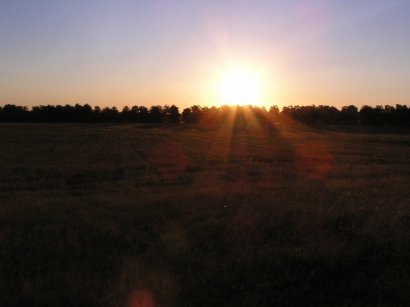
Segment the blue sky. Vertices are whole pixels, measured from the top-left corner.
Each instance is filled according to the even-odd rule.
[[[176,104],[182,107],[195,104],[207,105],[216,103],[215,89],[218,75],[228,66],[243,65],[253,67],[262,73],[264,90],[263,101],[265,105],[311,104],[348,105],[410,103],[410,1],[357,0],[353,1],[240,1],[172,1],[46,0],[0,0],[0,104],[12,103],[25,105],[89,103],[93,105],[129,105]]]

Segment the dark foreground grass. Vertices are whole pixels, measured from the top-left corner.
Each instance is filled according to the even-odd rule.
[[[410,174],[410,135],[323,132],[291,127],[264,128],[256,126],[213,129],[186,126],[164,127],[124,125],[11,125],[0,125],[0,306],[80,306],[319,306],[394,306],[410,304],[410,206],[409,194]]]

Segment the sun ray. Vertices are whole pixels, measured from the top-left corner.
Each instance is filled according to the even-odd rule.
[[[222,162],[226,162],[229,158],[230,150],[234,131],[234,124],[236,116],[236,108],[228,106],[222,106],[221,109],[222,122],[217,129],[209,148],[205,154],[205,160],[211,163],[216,161],[217,163],[221,162],[221,165],[227,164]],[[197,175],[194,179],[193,186],[198,187],[207,188],[210,181],[209,175],[205,172],[204,172]],[[224,171],[226,171],[226,166],[224,166]]]

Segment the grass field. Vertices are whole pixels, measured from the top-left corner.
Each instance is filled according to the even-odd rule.
[[[185,125],[161,126],[61,124],[2,124],[0,130],[0,306],[80,306],[402,306],[410,304],[410,171],[410,135],[327,132],[282,124],[270,129],[258,126],[209,128]]]

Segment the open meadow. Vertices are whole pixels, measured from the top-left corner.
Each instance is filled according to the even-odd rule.
[[[410,135],[316,130],[296,125],[280,124],[266,127],[250,123],[209,128],[194,125],[72,124],[0,124],[0,306],[7,306],[222,306],[402,306],[410,304],[410,151]]]

